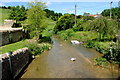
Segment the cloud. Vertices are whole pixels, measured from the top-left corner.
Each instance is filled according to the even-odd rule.
[[[52,2],[46,2],[47,7],[48,6],[52,4]]]

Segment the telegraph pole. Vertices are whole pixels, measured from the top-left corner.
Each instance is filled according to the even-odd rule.
[[[75,3],[75,27],[76,25],[76,11],[77,5]]]
[[[111,11],[112,7],[112,3],[113,3],[111,0],[110,5],[110,20],[112,15],[112,9]]]

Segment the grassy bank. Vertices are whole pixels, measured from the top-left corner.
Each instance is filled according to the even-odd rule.
[[[0,48],[1,52],[0,50],[1,53],[0,54],[7,53],[8,51],[12,51],[12,52],[18,49],[25,48],[23,47],[28,47],[31,52],[33,55],[37,55],[45,51],[46,50],[47,50],[51,49],[52,45],[49,43],[38,43],[33,40],[34,39],[29,40],[31,39],[27,40],[23,40],[15,43],[10,44],[0,47],[1,49]]]
[[[67,40],[73,40],[74,39],[80,41],[84,41],[84,42],[95,39],[100,35],[96,32],[90,31],[79,31],[75,32],[71,29],[69,29],[67,30],[58,32],[58,34],[62,39]]]
[[[26,43],[27,43],[27,40],[23,40],[15,43],[10,44],[0,47],[1,48],[1,52],[0,50],[1,54],[3,53],[7,53],[9,51],[14,51],[21,48],[24,48]]]
[[[0,7],[0,24],[3,24],[4,23],[4,19],[8,19],[9,18],[10,10],[8,9],[1,9]]]

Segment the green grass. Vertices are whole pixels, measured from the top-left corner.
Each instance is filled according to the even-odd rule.
[[[23,40],[15,43],[10,44],[0,47],[0,54],[7,53],[9,51],[14,51],[18,49],[23,48],[27,45],[24,44],[27,44],[27,40]]]
[[[77,31],[79,32],[75,32],[73,36],[72,35],[71,39],[75,39],[81,41],[86,41],[90,40],[95,39],[98,37],[98,33],[94,32],[86,31]]]
[[[53,34],[53,30],[56,22],[48,18],[48,19],[45,20],[48,22],[48,26],[46,28],[42,33],[43,36],[51,36]]]
[[[0,24],[3,24],[4,23],[4,19],[8,19],[9,18],[10,10],[8,9],[1,9],[0,7]]]

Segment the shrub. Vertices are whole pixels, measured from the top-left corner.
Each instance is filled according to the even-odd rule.
[[[52,47],[51,44],[45,43],[40,44],[34,43],[29,43],[25,46],[28,47],[29,51],[34,55],[36,56],[36,55],[40,54],[46,50],[52,49],[50,48]]]
[[[102,66],[108,65],[109,63],[106,58],[96,58],[95,60],[97,65]]]
[[[86,47],[89,48],[93,48],[94,46],[94,41],[91,40],[87,42]]]
[[[71,29],[67,29],[69,30],[63,31],[58,32],[58,33],[62,39],[67,40],[68,40],[68,38],[72,37],[74,35],[74,31]]]
[[[29,43],[25,46],[28,47],[29,51],[34,55],[37,55],[41,53],[42,52],[40,48],[37,43]]]

